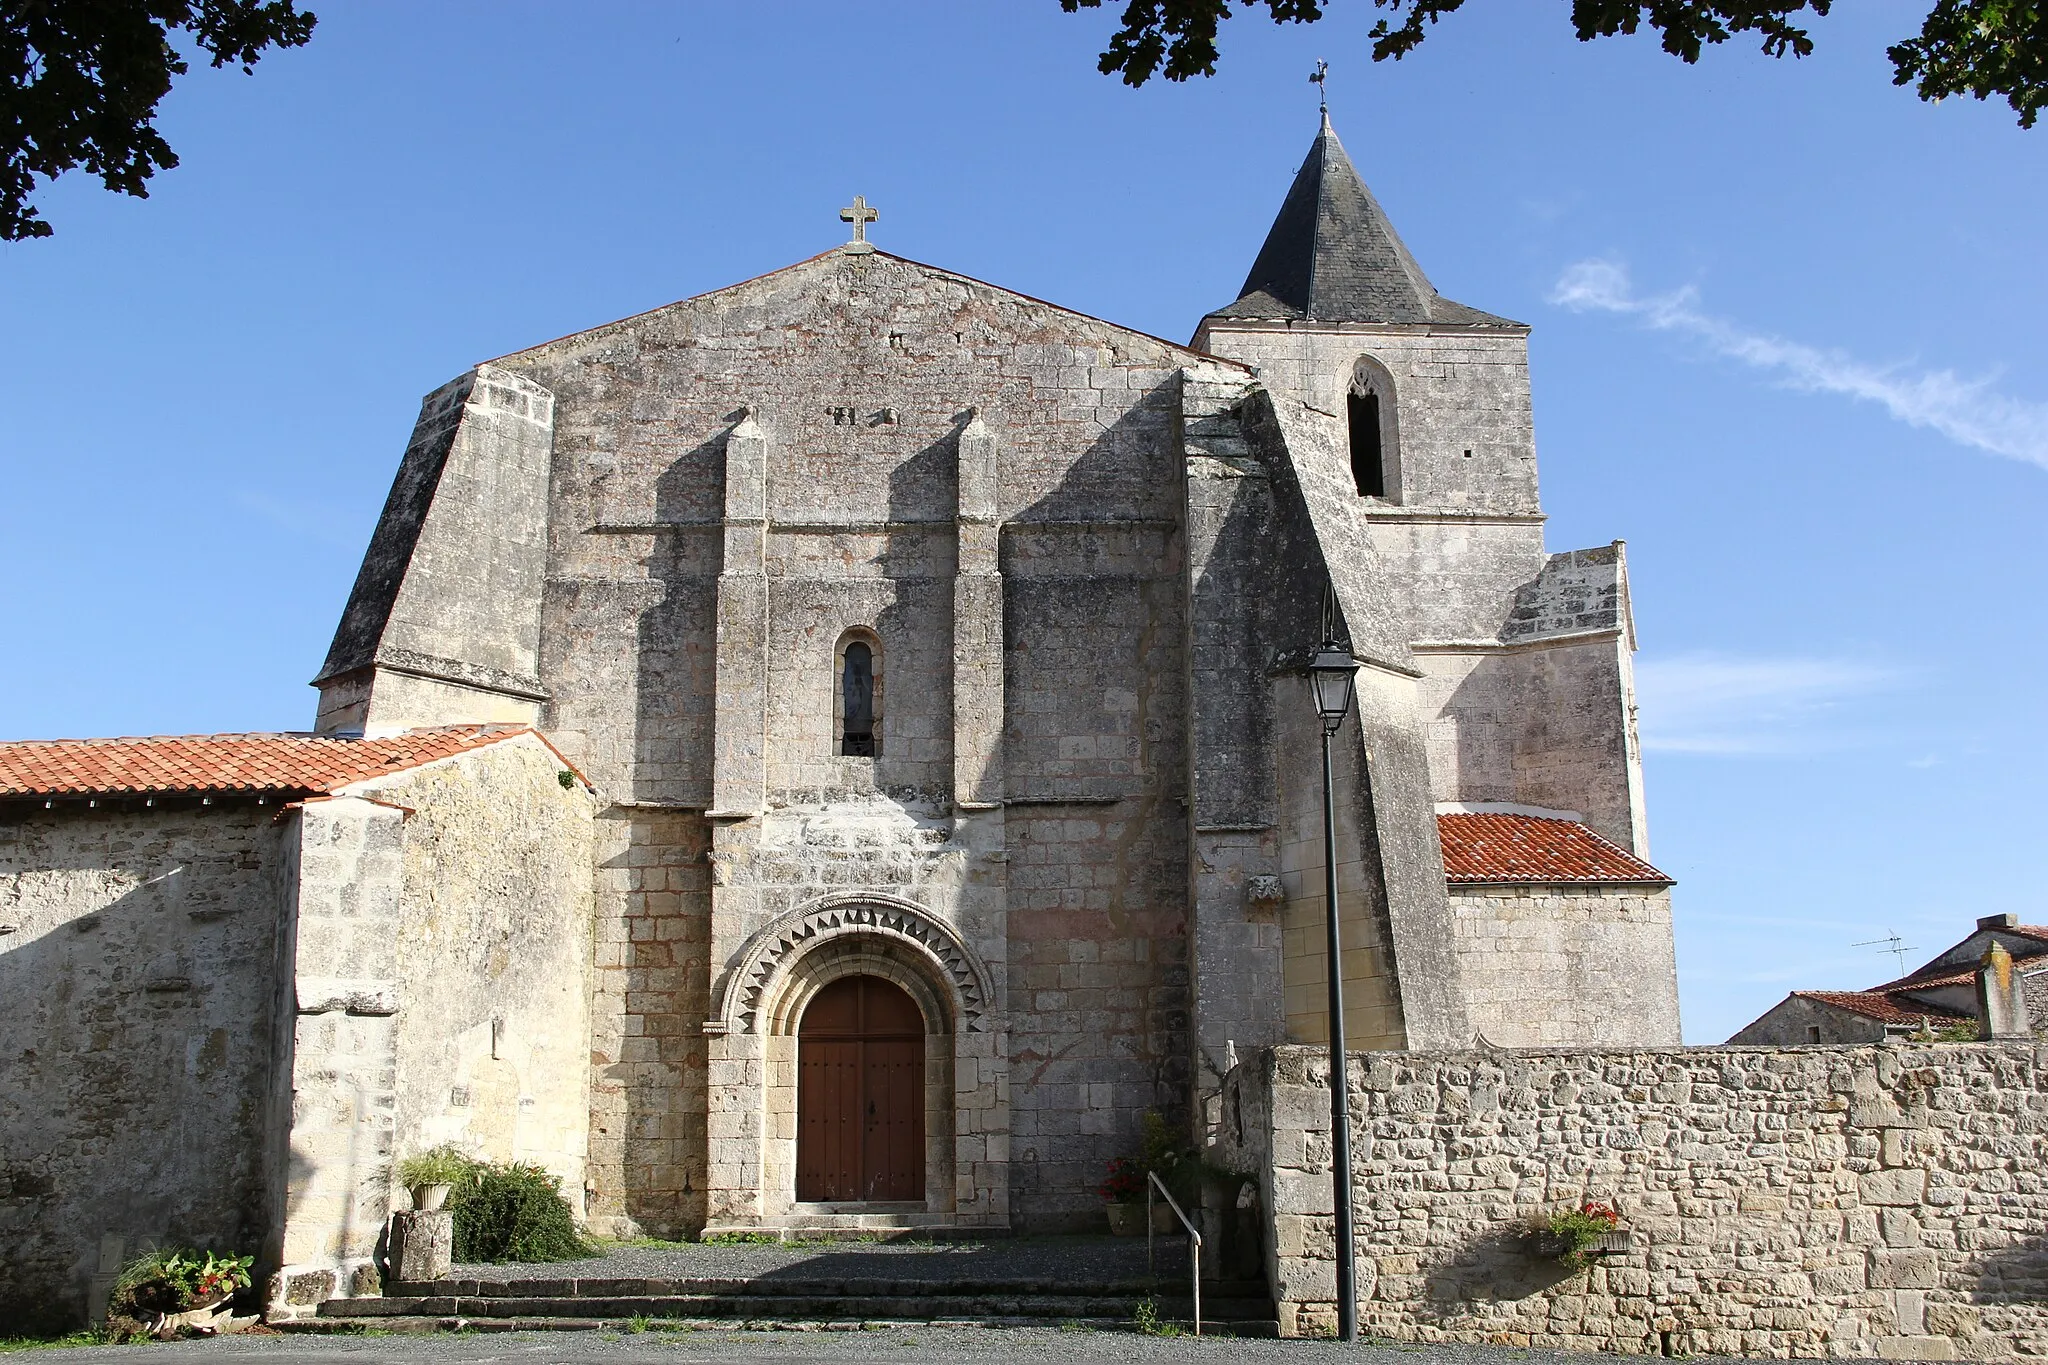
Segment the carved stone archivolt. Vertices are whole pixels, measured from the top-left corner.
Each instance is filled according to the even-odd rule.
[[[865,894],[834,898],[800,907],[760,930],[748,942],[726,981],[717,1015],[730,1033],[751,1034],[761,1030],[765,1010],[779,980],[811,953],[838,941],[863,939],[898,956],[947,988],[959,1032],[983,1032],[991,994],[987,972],[959,937],[916,904],[888,896]]]

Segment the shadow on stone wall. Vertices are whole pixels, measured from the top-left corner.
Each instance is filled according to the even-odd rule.
[[[262,911],[250,907],[220,915],[180,905],[157,878],[23,942],[0,937],[0,1246],[0,1338],[82,1326],[120,1261],[151,1246],[188,1245],[261,1255],[265,1251],[274,1189],[266,1169],[275,913],[263,923],[243,922]],[[90,874],[113,859],[37,858],[34,870]],[[0,920],[13,921],[16,906],[0,907]]]
[[[1985,1306],[2017,1303],[2038,1304],[2048,1301],[2048,1233],[2017,1239],[2005,1247],[1983,1252],[1968,1262],[1967,1269],[1976,1281],[1970,1295],[1971,1303]],[[1936,1305],[1929,1305],[1929,1313],[1936,1311]]]
[[[1475,1305],[1518,1301],[1546,1293],[1573,1280],[1582,1280],[1589,1272],[1532,1254],[1528,1230],[1520,1227],[1496,1228],[1468,1241],[1452,1256],[1435,1263],[1425,1276],[1426,1316],[1442,1321],[1469,1313]]]
[[[1048,491],[1005,518],[998,554],[1004,585],[1005,783],[1013,804],[1005,816],[1010,852],[1008,999],[1012,1044],[1011,1208],[1016,1225],[1033,1232],[1097,1230],[1102,1217],[1094,1190],[1109,1159],[1136,1151],[1145,1110],[1158,1110],[1177,1131],[1187,1123],[1191,1069],[1187,880],[1185,587],[1180,525],[1185,478],[1179,431],[1180,377],[1170,370],[1081,448]],[[1095,736],[1134,740],[1129,760],[1073,761],[1063,745]],[[1084,1099],[1093,1085],[1113,1089],[1115,1106],[1105,1113]],[[1127,692],[1136,704],[1120,711],[1107,698]],[[1144,945],[1129,961],[1118,958],[1121,944]],[[1088,973],[1097,962],[1115,966],[1099,980]]]

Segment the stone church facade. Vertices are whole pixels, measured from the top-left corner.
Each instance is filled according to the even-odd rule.
[[[0,744],[0,971],[5,1055],[29,1057],[0,1106],[0,1222],[40,1249],[0,1287],[88,1286],[121,1247],[161,1238],[262,1246],[280,1304],[370,1289],[397,1156],[443,1140],[556,1170],[595,1231],[618,1234],[884,1227],[1044,1230],[1094,1226],[1100,1175],[1155,1109],[1204,1139],[1239,1051],[1326,1038],[1321,781],[1304,662],[1329,631],[1359,659],[1356,704],[1335,745],[1348,1038],[1370,1049],[1676,1044],[1678,1021],[1667,879],[1647,862],[1623,546],[1545,550],[1523,326],[1443,299],[1413,260],[1325,123],[1241,292],[1181,346],[854,242],[765,276],[482,364],[428,396],[324,667],[314,734]],[[189,1155],[235,1148],[234,1176],[197,1191],[182,1156],[125,1203],[91,1187],[127,1156],[59,1063],[93,1009],[100,1034],[226,1105]],[[115,1127],[153,1121],[146,1067],[116,1077]]]

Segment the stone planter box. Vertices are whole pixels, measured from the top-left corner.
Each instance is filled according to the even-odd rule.
[[[1530,1234],[1530,1253],[1538,1258],[1562,1261],[1572,1254],[1572,1240],[1543,1230]],[[1633,1249],[1633,1233],[1626,1229],[1618,1229],[1600,1236],[1583,1254],[1589,1260],[1626,1254]]]

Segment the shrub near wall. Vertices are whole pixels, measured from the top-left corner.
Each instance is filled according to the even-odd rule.
[[[2048,1354],[2048,1109],[2041,1059],[2031,1044],[1924,1045],[1426,1054],[1374,1053],[1353,1059],[1351,1080],[1361,1330],[1384,1336],[1586,1350],[1948,1359]],[[1322,1050],[1288,1046],[1248,1059],[1229,1078],[1224,1133],[1245,1135],[1235,1159],[1258,1166],[1274,1221],[1268,1259],[1285,1331],[1325,1333],[1334,1323],[1327,1067]],[[1525,1233],[1547,1215],[1590,1199],[1613,1203],[1634,1235],[1632,1249],[1581,1272],[1532,1256]]]

